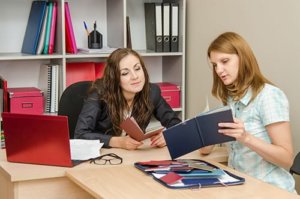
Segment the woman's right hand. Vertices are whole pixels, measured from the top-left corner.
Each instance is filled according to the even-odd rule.
[[[144,143],[135,140],[129,136],[121,136],[119,137],[112,137],[109,144],[112,147],[118,148],[122,148],[128,150],[135,150]]]

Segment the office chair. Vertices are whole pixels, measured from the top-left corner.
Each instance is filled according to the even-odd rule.
[[[74,131],[76,126],[77,120],[82,108],[84,100],[87,96],[87,92],[92,82],[90,81],[80,81],[82,82],[77,82],[67,87],[64,91],[60,99],[58,107],[58,115],[63,115],[68,116],[69,132],[70,139],[74,139]]]
[[[295,174],[300,175],[300,153],[299,151],[295,158],[292,166],[290,169],[290,173],[293,174]]]

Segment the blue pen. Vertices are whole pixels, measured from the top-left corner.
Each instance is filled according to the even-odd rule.
[[[89,32],[85,21],[83,21],[85,30],[86,30],[87,34],[87,36],[89,36]]]

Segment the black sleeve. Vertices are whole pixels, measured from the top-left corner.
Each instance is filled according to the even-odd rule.
[[[158,85],[154,84],[151,84],[151,99],[153,103],[154,107],[154,109],[153,113],[155,117],[164,127],[168,128],[177,124],[181,122],[176,113],[177,112],[174,112],[170,106],[161,95],[161,91]]]
[[[99,101],[96,93],[92,93],[85,101],[83,107],[79,116],[75,130],[74,137],[76,139],[82,139],[95,140],[99,138],[100,142],[104,143],[104,147],[109,147],[108,145],[112,135],[105,133],[105,129],[101,129],[97,128],[97,123],[100,122],[101,124],[101,114],[105,114],[101,105]]]

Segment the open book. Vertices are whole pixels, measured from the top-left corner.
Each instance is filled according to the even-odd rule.
[[[218,133],[218,123],[225,122],[233,122],[233,118],[231,109],[227,106],[205,112],[191,119],[187,120],[172,127],[168,129],[164,130],[163,134],[170,154],[171,158],[174,159],[181,156],[200,148],[210,145],[218,144],[230,141],[236,140],[232,137],[231,137]]]
[[[133,117],[129,117],[122,122],[121,122],[120,126],[129,136],[138,141],[141,141],[150,138],[155,135],[156,135],[161,132],[162,132],[163,128],[164,127],[161,127],[157,129],[144,133],[142,129],[139,126],[136,121]]]

